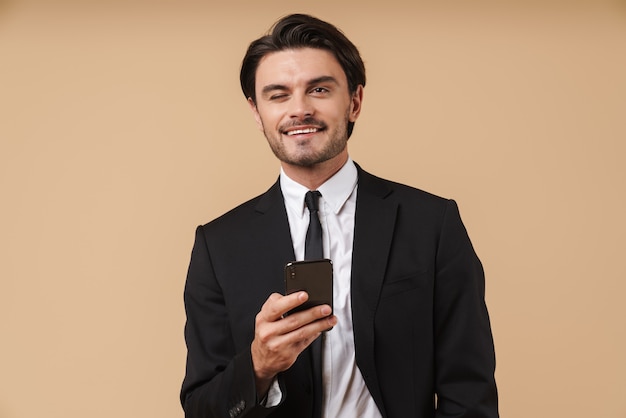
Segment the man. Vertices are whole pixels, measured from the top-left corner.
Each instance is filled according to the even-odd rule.
[[[269,190],[197,230],[185,291],[187,318],[185,333],[188,349],[187,370],[180,397],[187,417],[398,417],[498,417],[494,374],[495,362],[490,326],[484,299],[484,275],[454,203],[413,188],[383,180],[365,172],[348,157],[347,142],[362,107],[365,70],[356,47],[334,26],[307,15],[290,15],[278,21],[269,34],[251,43],[241,68],[241,86],[256,120],[281,164],[280,178]],[[322,230],[323,257],[333,260],[333,310],[326,304],[285,316],[287,312],[307,300],[306,291],[284,295],[283,269],[287,262],[304,259],[309,223],[317,222],[316,208],[304,205],[308,191],[320,191],[316,198]]]

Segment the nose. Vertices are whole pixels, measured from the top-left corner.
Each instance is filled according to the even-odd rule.
[[[294,119],[300,119],[312,116],[314,114],[314,110],[312,102],[310,97],[306,94],[294,94],[290,101],[289,116]]]

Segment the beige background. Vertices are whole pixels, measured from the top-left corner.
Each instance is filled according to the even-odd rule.
[[[183,417],[177,398],[184,368],[182,291],[195,227],[267,188],[277,176],[278,166],[251,118],[238,85],[239,62],[249,41],[262,34],[277,17],[290,12],[309,12],[339,25],[360,48],[368,70],[364,109],[351,142],[351,156],[371,172],[456,199],[487,274],[487,296],[496,344],[502,417],[512,418],[545,417],[626,417],[625,235],[626,77],[626,5],[622,2],[477,2],[342,1],[197,2],[87,1],[30,2],[4,0],[0,9],[0,418],[89,418]]]

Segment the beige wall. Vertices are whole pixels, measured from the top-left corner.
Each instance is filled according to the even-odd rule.
[[[182,290],[195,227],[267,188],[278,174],[277,165],[250,116],[238,86],[238,67],[248,42],[261,34],[279,15],[296,11],[312,13],[338,24],[360,48],[369,71],[364,107],[350,146],[353,158],[371,172],[456,199],[487,274],[487,296],[496,344],[502,417],[626,418],[625,234],[626,78],[626,8],[623,2],[522,2],[492,3],[448,2],[446,7],[396,0],[375,3],[362,1],[272,2],[154,2],[0,2],[0,418],[89,418],[183,417],[177,398],[184,367]]]

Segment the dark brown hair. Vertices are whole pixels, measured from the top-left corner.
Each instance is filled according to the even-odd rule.
[[[251,98],[256,104],[255,85],[256,72],[261,59],[267,54],[288,49],[307,48],[314,48],[327,50],[333,54],[345,72],[348,83],[349,92],[353,94],[359,85],[365,86],[366,80],[364,64],[356,47],[340,30],[331,24],[311,16],[302,14],[293,14],[285,17],[276,22],[267,34],[251,43],[242,62],[240,77],[241,88],[246,98]],[[351,134],[353,127],[352,121],[348,127],[348,134]]]

